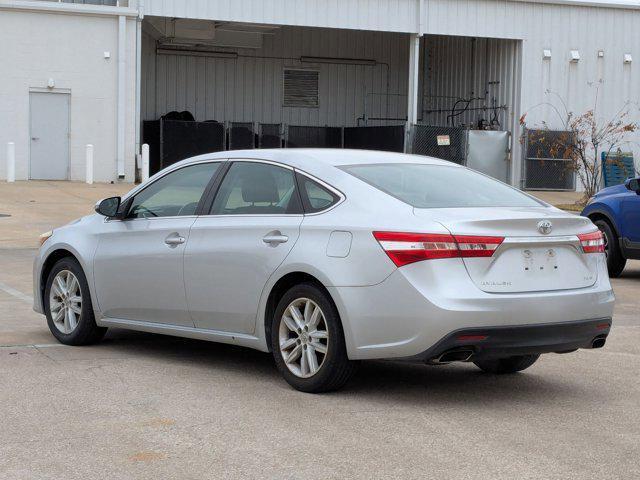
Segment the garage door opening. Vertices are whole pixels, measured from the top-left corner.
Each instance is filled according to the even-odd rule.
[[[414,127],[412,143],[413,152],[438,157],[471,167],[506,182],[511,180],[510,155],[515,145],[511,132],[517,131],[519,83],[519,42],[514,40],[429,35],[424,37],[422,46],[421,73],[422,101],[418,124]]]

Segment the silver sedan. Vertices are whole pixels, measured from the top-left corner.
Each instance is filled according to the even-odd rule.
[[[63,343],[77,346],[99,341],[109,326],[228,343],[272,352],[278,368],[288,383],[301,391],[320,392],[339,388],[349,380],[359,359],[402,359],[429,363],[472,362],[488,373],[513,373],[531,366],[541,354],[602,347],[610,330],[614,298],[607,274],[602,235],[588,219],[563,212],[509,186],[461,166],[428,157],[368,151],[293,149],[223,152],[198,156],[170,166],[122,197],[107,198],[96,205],[96,213],[44,234],[34,266],[34,310],[45,314],[52,334]]]

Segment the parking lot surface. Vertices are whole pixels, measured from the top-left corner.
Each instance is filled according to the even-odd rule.
[[[630,262],[622,277],[612,281],[617,299],[613,331],[604,349],[547,355],[526,372],[508,377],[484,374],[471,364],[428,366],[385,361],[363,362],[357,376],[343,391],[315,396],[294,391],[282,380],[268,354],[230,346],[112,329],[102,343],[88,347],[69,347],[58,344],[47,329],[44,317],[31,311],[31,269],[37,234],[90,211],[95,199],[124,192],[130,186],[69,184],[65,189],[50,181],[0,185],[0,214],[12,216],[0,218],[0,479],[99,479],[308,478],[605,479],[640,478],[640,262]]]

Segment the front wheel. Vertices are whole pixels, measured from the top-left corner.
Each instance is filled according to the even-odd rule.
[[[50,330],[57,340],[66,345],[85,345],[97,342],[103,337],[107,329],[96,325],[88,284],[81,266],[74,258],[67,257],[60,260],[54,265],[47,278],[44,299],[44,303],[48,326]]]
[[[317,393],[340,389],[349,379],[355,370],[355,363],[350,361],[347,356],[342,327],[336,307],[325,292],[316,285],[304,283],[293,287],[284,294],[277,306],[272,323],[271,336],[272,350],[277,367],[287,382],[296,389],[304,392]]]
[[[515,373],[526,369],[533,365],[538,359],[540,355],[523,355],[519,356],[515,356],[499,358],[493,358],[474,361],[475,365],[487,373],[500,374],[506,374]]]

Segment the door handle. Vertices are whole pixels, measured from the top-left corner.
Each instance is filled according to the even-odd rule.
[[[263,238],[263,242],[269,244],[274,245],[284,243],[288,241],[289,237],[278,233],[279,234],[273,234],[267,235]]]
[[[166,238],[164,242],[169,246],[173,247],[185,243],[186,239],[178,234],[172,234]]]
[[[31,140],[35,141],[40,139],[38,138],[40,137],[31,137]]]

